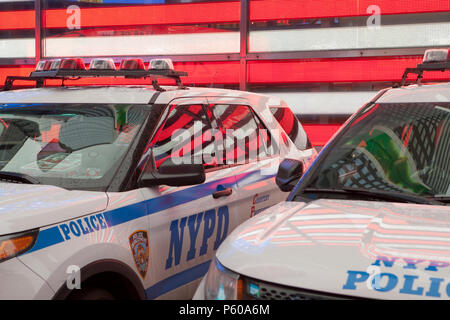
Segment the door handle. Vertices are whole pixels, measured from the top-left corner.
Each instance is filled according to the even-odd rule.
[[[226,197],[231,195],[232,193],[232,188],[226,188],[226,189],[214,192],[213,194],[213,198],[216,199],[220,198],[221,197]]]

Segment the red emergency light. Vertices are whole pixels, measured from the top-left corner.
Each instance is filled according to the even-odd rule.
[[[143,59],[126,59],[121,61],[120,70],[146,70],[145,66],[142,60]]]
[[[82,58],[70,58],[68,59],[64,59],[61,61],[59,69],[62,70],[85,70],[86,68]]]

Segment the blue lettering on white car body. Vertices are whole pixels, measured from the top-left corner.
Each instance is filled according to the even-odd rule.
[[[212,209],[207,211],[194,214],[188,217],[184,217],[180,219],[173,220],[170,224],[170,240],[168,256],[166,260],[165,268],[168,269],[175,265],[179,265],[181,258],[183,246],[184,235],[186,224],[188,227],[190,244],[186,256],[186,261],[194,259],[198,251],[198,256],[204,256],[208,251],[208,241],[213,235],[215,230],[217,231],[213,247],[213,250],[217,250],[220,245],[228,234],[229,224],[229,212],[227,206],[222,206],[216,210]],[[201,224],[203,224],[203,235],[200,248],[196,248],[197,239]]]
[[[106,221],[105,217],[103,213],[99,213],[87,217],[81,218],[64,223],[60,224],[58,227],[65,241],[72,239],[74,237],[80,237],[81,235],[85,235],[102,229],[106,229],[108,227]]]
[[[444,287],[442,285],[445,279],[434,277],[427,278],[428,286],[420,286],[417,284],[420,276],[404,274],[401,276],[388,272],[390,273],[380,273],[376,275],[377,281],[377,286],[372,285],[371,288],[379,292],[388,292],[398,288],[398,293],[411,295],[433,297],[440,298],[443,290],[450,298],[450,282]],[[391,268],[401,260],[404,264],[403,269],[417,269],[417,265],[426,261],[428,265],[423,270],[435,272],[440,268],[450,267],[450,263],[438,261],[429,261],[417,259],[400,258],[379,256],[372,266]],[[363,284],[369,281],[374,282],[375,278],[370,280],[370,275],[367,271],[347,270],[347,278],[342,288],[345,290],[357,290],[358,286]]]

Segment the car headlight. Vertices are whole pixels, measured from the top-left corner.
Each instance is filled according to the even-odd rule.
[[[227,269],[223,266],[220,263],[216,258],[211,264],[206,277],[205,284],[205,299],[210,300],[234,300],[242,298],[242,280],[239,279],[239,275]]]
[[[0,262],[4,261],[19,255],[23,253],[32,248],[36,240],[38,234],[38,230],[30,231],[19,233],[2,236],[0,236]]]

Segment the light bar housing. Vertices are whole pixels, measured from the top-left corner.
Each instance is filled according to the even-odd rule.
[[[174,70],[174,68],[173,63],[171,59],[152,59],[150,62],[149,66],[149,70]]]
[[[63,60],[60,59],[56,59],[52,61],[51,62],[50,69],[48,70],[57,70],[59,69],[61,65],[61,61]]]
[[[450,61],[450,49],[430,49],[425,51],[424,57],[423,59],[423,63],[428,63],[445,62]]]
[[[146,69],[142,59],[127,59],[122,61],[121,68],[117,70],[112,59],[94,59],[91,61],[90,68],[86,69],[82,58],[70,58],[60,60],[40,61],[37,65],[35,71],[31,72],[29,76],[7,76],[4,86],[2,91],[8,91],[12,89],[15,81],[34,81],[37,88],[45,86],[45,80],[50,79],[57,79],[61,80],[63,86],[65,80],[77,80],[83,78],[110,77],[122,77],[132,79],[141,79],[150,78],[152,87],[158,91],[164,91],[168,90],[161,87],[158,82],[159,78],[173,79],[178,89],[188,89],[182,84],[181,77],[189,75],[185,72],[181,71],[174,71],[173,64],[170,59],[157,59],[151,64],[149,69]]]
[[[46,71],[50,70],[51,69],[52,61],[50,60],[46,60],[44,64],[43,70]]]
[[[116,67],[114,62],[113,59],[96,58],[91,61],[89,68],[89,70],[116,70]]]
[[[40,60],[37,64],[35,70],[36,71],[42,71],[44,70],[45,62],[47,61],[43,60]]]

